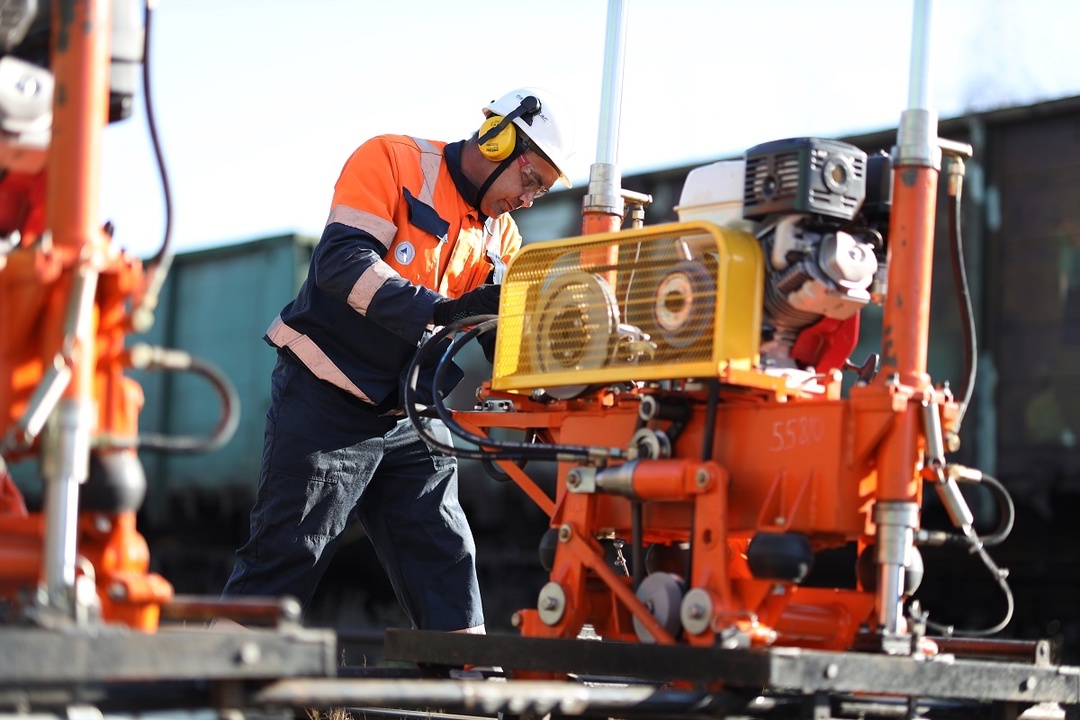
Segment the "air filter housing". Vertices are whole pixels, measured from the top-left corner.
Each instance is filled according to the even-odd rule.
[[[815,138],[793,138],[761,144],[747,150],[743,211],[743,218],[757,220],[774,213],[811,213],[844,220],[853,218],[865,199],[867,153],[852,145],[834,140]]]

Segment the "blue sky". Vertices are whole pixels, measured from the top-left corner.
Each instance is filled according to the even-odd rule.
[[[596,155],[607,10],[607,0],[547,0],[542,3],[420,0],[392,3],[369,0],[159,0],[152,29],[152,97],[172,188],[175,249],[183,252],[288,232],[320,234],[338,170],[350,152],[367,137],[387,131],[453,141],[467,136],[480,124],[482,104],[513,88],[530,84],[550,89],[575,109],[577,148],[570,174],[575,184],[585,181]],[[624,174],[726,158],[762,141],[801,135],[831,136],[894,127],[907,101],[913,0],[628,0],[618,163]],[[942,116],[1080,94],[1080,55],[1066,29],[1080,26],[1080,3],[1063,0],[938,0],[934,5],[932,104]],[[115,242],[141,258],[156,252],[163,232],[162,198],[140,95],[134,117],[106,128],[101,213],[116,225]]]

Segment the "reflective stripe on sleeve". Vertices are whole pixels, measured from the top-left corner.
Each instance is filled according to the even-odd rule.
[[[272,323],[266,333],[267,338],[278,347],[287,348],[317,377],[353,395],[370,404],[376,404],[350,380],[310,338],[285,324],[278,315]]]
[[[374,295],[385,283],[389,279],[401,276],[386,263],[380,260],[372,265],[360,275],[349,294],[347,302],[358,312],[365,315]]]
[[[339,223],[367,233],[376,238],[384,247],[389,248],[397,232],[397,228],[392,222],[376,215],[343,205],[336,205],[331,211],[326,224]]]

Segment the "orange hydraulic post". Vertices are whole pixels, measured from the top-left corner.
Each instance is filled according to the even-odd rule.
[[[899,165],[894,169],[893,188],[893,211],[890,228],[889,284],[883,315],[881,380],[907,396],[924,393],[931,384],[926,370],[930,312],[930,296],[934,238],[935,209],[939,171],[937,167],[922,167],[915,165]],[[920,415],[910,403],[897,417],[878,454],[879,470],[877,496],[879,500],[916,501],[921,486],[914,465],[922,435]]]
[[[913,550],[914,532],[919,525],[921,486],[917,472],[919,456],[925,441],[920,404],[930,384],[926,371],[935,208],[941,155],[937,137],[937,117],[928,108],[929,87],[928,58],[932,4],[931,0],[916,0],[914,13],[912,62],[908,109],[902,114],[893,164],[893,207],[890,220],[888,292],[884,310],[882,340],[882,369],[877,386],[880,391],[905,401],[894,403],[894,418],[877,450],[877,484],[874,509],[876,558],[878,565],[877,601],[878,618],[887,651],[890,638],[907,635],[901,611],[906,567]]]
[[[922,167],[915,165],[898,165],[893,172],[893,210],[890,226],[889,286],[884,309],[882,337],[882,377],[895,373],[900,384],[922,390],[930,383],[926,370],[929,327],[930,295],[934,238],[935,212],[938,185],[939,167]]]
[[[47,224],[52,231],[55,245],[62,247],[97,245],[101,242],[102,232],[96,220],[98,206],[103,127],[108,119],[111,6],[108,2],[85,0],[77,3],[58,3],[53,9],[53,69],[55,76],[55,96],[51,152],[49,158]]]
[[[597,269],[592,271],[603,277],[611,288],[616,288],[617,274],[615,269],[618,263],[618,246],[613,244],[600,248],[585,248],[580,252],[582,268]],[[617,232],[621,227],[623,216],[601,210],[595,211],[585,210],[583,214],[582,235]]]
[[[623,218],[622,214],[600,210],[587,210],[583,211],[582,235],[618,232],[621,228]],[[611,246],[603,251],[603,260],[614,265],[617,261],[617,246]],[[584,251],[583,260],[586,254],[591,251]]]

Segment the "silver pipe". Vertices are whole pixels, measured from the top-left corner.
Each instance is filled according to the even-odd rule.
[[[933,8],[933,0],[915,0],[912,33],[912,44],[910,66],[908,109],[930,109],[931,74],[930,69],[930,44]]]
[[[71,379],[71,370],[61,352],[53,357],[52,366],[45,368],[42,378],[28,402],[26,410],[21,418],[16,421],[0,445],[0,455],[17,450],[30,448],[45,426],[47,421],[58,404]]]
[[[723,707],[728,710],[745,707],[746,699],[694,690],[659,690],[651,686],[622,685],[609,687],[540,680],[509,680],[497,683],[479,679],[449,680],[409,679],[362,679],[311,678],[279,680],[259,690],[256,697],[258,703],[299,708],[324,707],[426,708],[435,707],[461,710],[473,715],[491,716],[502,715],[558,716],[599,714],[603,711],[614,712],[617,718],[622,713],[682,714],[693,708],[703,713]]]
[[[609,0],[606,33],[600,115],[596,162],[591,166],[588,190],[583,202],[583,210],[622,216],[624,211],[621,189],[621,175],[617,163],[625,46],[624,39],[627,22],[626,13],[627,0]]]
[[[44,475],[45,485],[44,509],[45,513],[43,567],[44,588],[50,605],[57,608],[67,608],[74,598],[77,557],[77,532],[79,485],[86,480],[88,472],[89,434],[87,430],[87,421],[92,419],[85,404],[77,400],[63,399],[51,421],[42,445],[43,452],[49,459]]]
[[[933,0],[915,0],[914,9],[908,102],[908,108],[902,113],[895,152],[895,164],[902,166],[923,166],[941,169],[941,152],[937,138],[938,124],[937,114],[930,109],[931,81],[930,60],[930,48],[933,7]]]
[[[626,0],[609,0],[608,7],[599,128],[596,162],[602,164],[617,164],[625,51],[624,39],[627,25]]]
[[[878,566],[878,619],[885,636],[895,636],[904,634],[902,607],[906,569],[909,565],[914,542],[914,531],[918,524],[919,509],[917,503],[902,501],[878,501],[874,508],[874,520],[877,527],[877,533],[875,553]]]
[[[98,276],[95,270],[82,268],[74,277],[65,326],[63,353],[69,364],[74,364],[80,395],[61,399],[43,439],[41,449],[41,465],[45,488],[45,534],[42,564],[45,598],[52,607],[64,610],[73,609],[77,556],[77,526],[79,487],[88,478],[90,442],[90,435],[94,420],[94,404],[89,392],[93,379],[94,361],[93,312]]]

